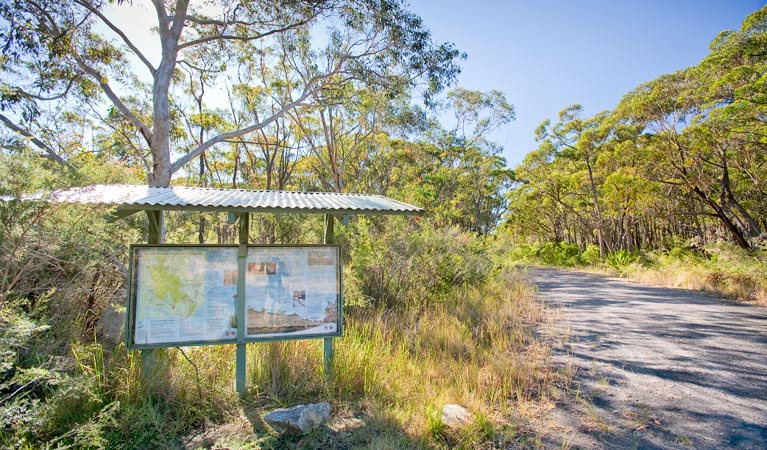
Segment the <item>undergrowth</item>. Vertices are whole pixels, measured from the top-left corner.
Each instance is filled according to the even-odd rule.
[[[234,346],[216,346],[155,350],[152,377],[142,373],[141,352],[131,351],[103,330],[99,317],[116,298],[120,304],[121,277],[108,250],[120,247],[121,242],[104,239],[104,231],[119,227],[122,239],[138,239],[130,223],[117,226],[97,219],[78,229],[79,213],[63,208],[57,220],[36,223],[34,233],[54,234],[62,228],[73,230],[73,242],[90,234],[108,243],[72,253],[63,245],[35,255],[36,279],[24,273],[24,291],[8,291],[0,315],[0,448],[152,448],[502,448],[517,444],[525,432],[517,417],[531,405],[545,400],[556,375],[548,369],[549,350],[534,334],[544,317],[542,307],[511,266],[495,255],[491,239],[403,219],[356,222],[338,232],[346,257],[344,277],[346,304],[344,337],[335,340],[335,357],[330,378],[323,377],[321,341],[312,340],[248,345],[248,393],[242,400],[233,392]],[[273,408],[317,401],[330,401],[335,411],[330,425],[301,438],[272,433],[261,419],[262,415]],[[458,403],[473,412],[473,424],[452,430],[441,422],[440,411],[446,403]]]
[[[607,254],[604,260],[600,260],[598,246],[590,245],[583,249],[571,244],[561,243],[548,243],[541,245],[511,245],[503,251],[510,259],[518,264],[541,264],[563,267],[577,267],[632,279],[648,284],[704,291],[740,301],[751,302],[767,307],[767,250],[758,248],[746,250],[725,241],[697,247],[677,246],[669,249],[646,252],[632,252],[621,250]]]
[[[767,250],[746,250],[727,243],[721,242],[694,249],[676,247],[668,251],[653,252],[643,256],[642,260],[625,267],[625,276],[650,284],[705,291],[740,301],[751,302],[767,307]]]

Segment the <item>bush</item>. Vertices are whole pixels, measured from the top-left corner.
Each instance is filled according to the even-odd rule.
[[[361,218],[356,226],[346,231],[345,238],[349,247],[349,269],[346,273],[345,285],[359,290],[345,289],[347,305],[382,307],[409,306],[420,307],[441,299],[444,295],[457,287],[485,279],[492,264],[487,254],[487,245],[483,238],[451,228],[435,229],[430,223],[420,223],[410,220],[387,220],[386,230],[378,229],[374,221]]]
[[[581,254],[580,249],[577,245],[560,242],[548,242],[541,247],[536,253],[536,256],[545,264],[557,266],[572,267],[582,264]]]
[[[633,253],[626,250],[618,250],[607,255],[606,260],[607,264],[620,272],[624,270],[628,266],[632,264],[638,260],[639,256]]]
[[[584,263],[592,265],[598,265],[601,261],[600,247],[598,245],[588,244],[586,248],[581,254],[581,259]]]

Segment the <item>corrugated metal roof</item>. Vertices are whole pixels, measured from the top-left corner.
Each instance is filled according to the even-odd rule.
[[[178,210],[267,213],[356,214],[421,215],[424,209],[379,195],[346,194],[314,192],[267,191],[236,189],[222,189],[191,187],[153,187],[137,185],[93,185],[89,186],[57,191],[50,196],[53,201],[104,205],[117,207],[118,212],[128,213],[143,210]]]

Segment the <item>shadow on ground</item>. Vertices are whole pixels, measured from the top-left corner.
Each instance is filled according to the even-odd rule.
[[[320,449],[339,450],[369,448],[425,448],[422,442],[411,437],[402,429],[394,418],[379,414],[370,414],[363,411],[333,410],[329,421],[304,436],[287,433],[280,434],[273,431],[262,419],[263,415],[278,406],[273,405],[266,409],[263,404],[246,400],[242,405],[242,415],[221,425],[200,428],[195,434],[188,436],[183,446],[187,449],[276,449],[297,450]]]
[[[565,370],[576,372],[575,383],[565,389],[548,424],[546,446],[596,448],[710,448],[763,449],[767,447],[767,309],[729,302],[698,292],[650,287],[596,275],[543,268],[529,269],[529,278],[537,286],[541,298],[551,306],[561,309],[569,329],[568,337],[554,353],[555,363]]]

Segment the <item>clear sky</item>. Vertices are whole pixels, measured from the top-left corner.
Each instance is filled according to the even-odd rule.
[[[411,0],[411,10],[421,16],[437,42],[449,41],[468,54],[457,84],[468,89],[503,91],[516,109],[516,120],[493,134],[491,138],[505,147],[505,155],[510,166],[514,167],[535,147],[534,130],[545,119],[555,119],[558,112],[570,104],[581,103],[587,115],[616,107],[622,96],[635,87],[660,75],[697,64],[708,52],[708,45],[720,31],[739,28],[745,17],[765,4],[764,0],[639,0],[556,0],[552,1],[490,0],[461,1],[455,0]]]

